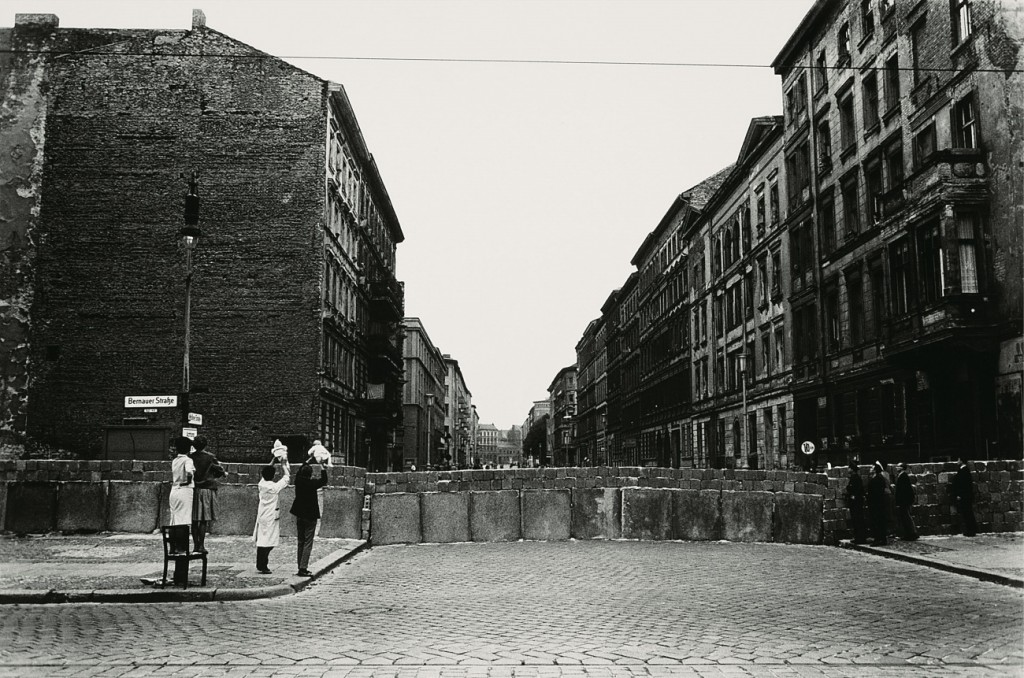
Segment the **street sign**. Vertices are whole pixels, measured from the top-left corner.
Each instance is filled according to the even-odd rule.
[[[188,419],[187,423],[191,425],[195,425],[197,426],[202,425],[202,414],[189,412],[188,415]]]
[[[162,407],[167,408],[177,407],[178,403],[178,396],[174,395],[153,395],[149,396],[125,396],[124,408],[158,408]]]
[[[815,449],[815,445],[810,441],[806,441],[802,443],[801,448],[802,452],[806,455],[810,455],[814,453]]]
[[[188,427],[182,427],[182,434],[183,436],[191,439],[195,439],[198,435],[198,431],[196,428]]]

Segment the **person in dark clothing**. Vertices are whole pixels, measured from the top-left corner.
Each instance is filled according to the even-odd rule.
[[[896,509],[897,523],[900,539],[910,541],[918,539],[918,533],[911,512],[915,499],[915,491],[913,487],[913,480],[909,474],[907,464],[901,462],[898,466],[898,473],[895,484],[894,496]]]
[[[318,501],[317,490],[327,484],[328,480],[326,464],[320,465],[320,479],[313,480],[313,467],[305,463],[298,471],[295,481],[295,497],[290,513],[296,517],[298,576],[313,576],[308,567],[316,531],[316,527],[321,515]]]
[[[872,469],[872,474],[867,486],[867,500],[873,541],[873,545],[885,545],[887,541],[889,504],[889,484],[884,474],[880,463],[876,462]]]
[[[193,504],[192,531],[195,551],[205,553],[205,539],[210,523],[216,520],[218,479],[227,474],[214,455],[206,451],[207,441],[204,436],[197,436],[193,441],[193,452],[191,456],[195,469],[194,479],[195,487]]]
[[[852,463],[848,466],[850,470],[849,479],[844,495],[850,512],[853,534],[853,543],[860,544],[867,542],[864,520],[864,507],[865,491],[863,482],[856,463]]]
[[[952,494],[960,520],[963,536],[972,537],[976,535],[977,529],[973,508],[974,491],[972,475],[966,459],[961,458],[959,468],[952,482]]]

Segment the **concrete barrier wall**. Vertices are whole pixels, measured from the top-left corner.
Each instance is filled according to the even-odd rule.
[[[324,516],[320,533],[325,536],[369,539],[375,544],[428,542],[589,539],[659,539],[765,541],[832,544],[850,536],[849,513],[842,495],[848,482],[846,468],[815,474],[802,472],[618,467],[522,469],[373,474],[358,468],[335,467],[324,495]],[[0,460],[0,527],[16,533],[113,531],[152,532],[166,521],[169,466],[168,462]],[[981,531],[1021,531],[1024,475],[1019,461],[972,462],[976,491],[976,513]],[[912,465],[918,496],[913,512],[921,534],[956,533],[960,526],[948,490],[957,467],[956,463]],[[212,526],[215,534],[252,534],[255,515],[260,464],[224,464],[229,473],[220,485],[218,521]],[[294,535],[294,523],[289,514],[294,488],[287,488],[281,495],[282,534]]]

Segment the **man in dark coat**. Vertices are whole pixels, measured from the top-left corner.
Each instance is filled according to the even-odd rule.
[[[896,480],[894,494],[898,527],[900,539],[911,541],[918,539],[918,533],[911,514],[911,509],[915,499],[915,491],[913,487],[913,482],[906,463],[901,462],[898,466],[899,471]]]
[[[960,519],[963,536],[971,537],[975,536],[977,532],[976,522],[973,510],[973,503],[974,495],[972,474],[967,464],[967,460],[962,458],[957,472],[953,480],[951,489],[953,497]]]
[[[313,576],[308,569],[308,565],[316,532],[317,523],[321,516],[318,500],[317,490],[327,484],[328,480],[326,463],[320,466],[320,479],[313,479],[313,466],[305,463],[298,471],[295,481],[295,497],[290,513],[296,517],[298,576]]]
[[[872,536],[872,545],[885,545],[887,541],[889,504],[889,485],[880,463],[876,462],[872,469],[872,474],[867,486],[867,497]]]
[[[864,485],[856,463],[851,463],[849,467],[850,471],[849,478],[844,495],[849,509],[853,533],[853,543],[860,544],[867,542],[864,520]]]

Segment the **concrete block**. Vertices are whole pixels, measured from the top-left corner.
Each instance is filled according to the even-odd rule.
[[[521,494],[522,538],[528,540],[551,541],[567,541],[571,535],[571,492],[568,488],[556,490],[524,490]]]
[[[46,533],[54,530],[56,525],[57,483],[41,482],[17,482],[9,485],[6,506],[6,528],[16,533]]]
[[[415,493],[384,493],[371,496],[370,541],[372,545],[382,545],[400,543],[418,543],[422,540],[419,495]]]
[[[818,494],[774,494],[773,541],[778,542],[808,544],[821,544],[823,536],[823,498]]]
[[[496,491],[470,492],[470,533],[472,541],[489,542],[516,541],[521,538],[520,492],[513,490],[500,490]]]
[[[692,541],[713,541],[722,539],[722,522],[720,502],[722,492],[715,490],[698,490],[684,489],[673,494],[673,517],[675,538]]]
[[[572,503],[571,536],[577,539],[617,539],[621,538],[622,514],[621,490],[613,487],[578,489],[572,490]]]
[[[139,483],[124,481],[112,481],[108,483],[107,508],[107,530],[119,532],[151,533],[158,528],[161,515],[167,509],[161,509],[161,503],[166,504],[166,497],[169,490],[169,483]]]
[[[107,483],[68,482],[59,484],[58,488],[56,529],[65,533],[86,532],[98,532],[106,529]]]
[[[622,537],[627,539],[650,540],[669,540],[675,538],[672,529],[672,495],[682,490],[648,488],[626,487],[622,489]]]
[[[217,535],[239,535],[243,536],[252,535],[255,525],[256,513],[258,505],[258,488],[254,485],[226,485],[222,484],[217,491],[217,519],[210,526],[210,533]]]
[[[420,497],[420,507],[422,519],[422,542],[435,543],[469,542],[471,538],[469,520],[469,494],[465,492],[437,492],[435,493],[423,493]]]
[[[320,536],[331,538],[361,539],[361,514],[364,498],[363,489],[346,488],[329,486],[324,489],[324,504],[322,514]]]
[[[723,491],[721,508],[723,529],[723,538],[730,541],[747,542],[772,542],[772,519],[774,504],[772,492]]]

